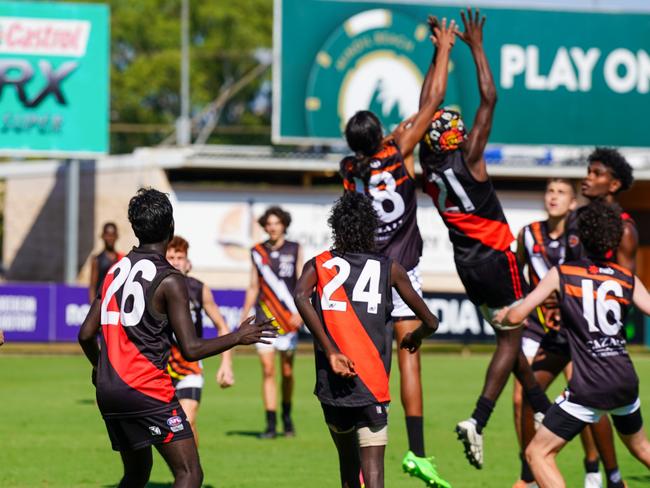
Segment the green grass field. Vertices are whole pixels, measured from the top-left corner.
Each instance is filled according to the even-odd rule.
[[[0,487],[114,487],[121,475],[119,455],[111,450],[105,428],[95,404],[89,366],[83,356],[12,356],[0,354],[2,405],[0,427]],[[320,408],[313,394],[313,362],[310,354],[298,355],[296,363],[297,376],[294,406],[297,438],[260,441],[253,435],[263,427],[263,412],[260,397],[260,374],[257,357],[241,354],[235,358],[236,386],[228,390],[220,390],[212,380],[218,360],[212,359],[205,362],[208,379],[199,416],[200,451],[207,487],[339,487],[336,455],[323,420]],[[489,355],[427,354],[423,356],[425,395],[425,432],[428,453],[436,455],[441,473],[456,487],[510,487],[518,473],[517,446],[512,422],[511,387],[506,389],[485,432],[485,468],[479,472],[468,465],[453,431],[455,423],[469,415],[481,386]],[[390,417],[390,434],[385,466],[387,487],[418,487],[424,484],[401,473],[400,461],[407,447],[402,409],[399,400],[398,375],[396,369],[392,379],[393,402]],[[570,487],[582,486],[582,454],[578,443],[573,443],[560,455],[560,465]],[[630,488],[650,485],[650,474],[617,443],[620,466]],[[161,458],[156,453],[150,487],[170,486],[171,476]],[[634,359],[642,381],[650,381],[650,357],[638,354]],[[642,388],[643,405],[650,405],[650,393]],[[559,380],[551,391],[556,394],[563,385]]]

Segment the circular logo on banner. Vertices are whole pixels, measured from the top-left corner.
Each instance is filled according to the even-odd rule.
[[[340,137],[349,118],[358,110],[371,110],[380,118],[386,130],[391,131],[402,121],[418,111],[420,92],[424,76],[419,66],[428,68],[433,51],[429,36],[429,29],[426,24],[418,23],[409,17],[386,9],[375,9],[362,12],[351,17],[332,34],[318,53],[310,73],[305,104],[308,134],[313,137],[334,138]]]

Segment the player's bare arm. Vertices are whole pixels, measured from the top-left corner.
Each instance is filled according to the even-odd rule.
[[[486,20],[485,16],[481,17],[478,8],[475,12],[469,7],[466,13],[461,10],[461,16],[464,27],[464,32],[457,32],[460,39],[467,44],[471,51],[476,66],[480,97],[480,104],[475,116],[474,122],[466,142],[462,145],[466,161],[473,175],[480,181],[486,181],[488,177],[484,154],[492,126],[494,110],[497,100],[496,88],[483,45],[483,27]]]
[[[636,257],[639,239],[638,238],[638,233],[634,225],[626,221],[623,226],[623,234],[619,245],[617,249],[616,256],[617,263],[633,272],[636,270]]]
[[[99,277],[98,260],[94,256],[91,262],[91,266],[90,281],[88,290],[89,296],[89,303],[92,303],[96,297],[96,290]]]
[[[501,321],[506,326],[510,326],[522,323],[532,312],[535,308],[543,303],[553,292],[559,292],[560,285],[558,269],[554,266],[546,275],[535,288],[520,304],[509,309],[504,309],[497,315],[496,320]]]
[[[419,99],[419,109],[422,109],[426,102],[427,98],[427,94],[431,92],[431,87],[434,77],[434,72],[437,56],[437,47],[434,43],[434,51],[431,63],[425,76]],[[440,28],[440,23],[436,16],[429,15],[427,21],[432,36],[435,36],[435,30]]]
[[[393,134],[396,142],[405,158],[409,156],[422,138],[430,124],[432,117],[444,99],[447,83],[449,59],[450,53],[455,41],[456,25],[454,19],[447,26],[447,20],[443,19],[440,27],[434,27],[434,33],[431,37],[432,43],[437,47],[437,58],[433,72],[429,91],[425,94],[423,104],[413,120],[412,124]]]
[[[218,306],[215,302],[211,292],[207,285],[203,285],[202,298],[204,310],[210,319],[215,325],[219,336],[223,336],[231,332],[219,310]],[[216,374],[217,383],[223,388],[231,387],[235,381],[232,366],[232,350],[228,350],[223,353],[221,359],[221,364]]]
[[[419,349],[422,340],[435,332],[438,328],[439,322],[436,316],[432,314],[421,297],[413,288],[407,273],[405,269],[398,263],[393,261],[391,265],[391,284],[397,291],[400,296],[409,306],[422,322],[420,326],[412,332],[407,333],[400,344],[400,347],[409,350],[412,354]]]
[[[635,281],[633,295],[633,302],[636,307],[642,312],[646,315],[650,315],[650,294],[641,280],[635,275]]]
[[[526,263],[525,251],[524,236],[524,229],[522,228],[519,232],[517,236],[517,243],[516,254],[517,262],[523,270]]]
[[[251,268],[250,276],[249,281],[249,285],[246,291],[244,303],[242,310],[242,314],[240,318],[240,322],[244,321],[248,315],[251,309],[255,303],[259,294],[259,284],[257,272],[254,263]]]
[[[328,358],[330,365],[335,373],[343,377],[351,378],[357,375],[354,369],[354,363],[346,356],[338,351],[326,334],[322,323],[318,315],[311,302],[310,298],[317,283],[317,275],[313,260],[310,260],[304,267],[301,275],[296,285],[294,293],[294,300],[300,314],[304,322]]]
[[[99,348],[97,342],[97,335],[100,329],[101,309],[101,300],[95,299],[92,303],[91,307],[78,333],[78,341],[84,353],[92,365],[96,367],[99,360]]]
[[[254,323],[254,316],[242,322],[237,331],[224,336],[211,339],[203,339],[198,337],[189,311],[189,300],[184,277],[179,274],[171,274],[162,280],[155,292],[153,300],[155,309],[161,313],[166,313],[171,326],[178,341],[182,356],[190,361],[195,361],[221,353],[238,345],[249,345],[257,342],[268,343],[265,339],[277,337],[277,329],[270,324],[271,319],[260,323]]]

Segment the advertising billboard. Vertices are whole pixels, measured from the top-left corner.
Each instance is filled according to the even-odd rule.
[[[650,15],[637,13],[600,13],[484,8],[480,12],[488,18],[484,30],[484,45],[498,92],[498,100],[490,143],[510,145],[605,145],[650,147],[650,139],[645,128],[645,116],[650,110]],[[432,58],[433,50],[426,21],[429,14],[461,21],[458,7],[430,5],[415,0],[373,1],[334,0],[276,0],[274,35],[274,104],[273,139],[280,143],[340,143],[344,124],[357,110],[368,109],[377,113],[388,130],[417,111],[421,84]],[[452,53],[445,105],[459,108],[470,125],[479,102],[476,70],[469,48],[458,38]]]
[[[109,148],[109,56],[110,50],[109,11],[106,5],[31,2],[0,2],[0,155],[46,155],[68,157],[80,157],[106,153]]]

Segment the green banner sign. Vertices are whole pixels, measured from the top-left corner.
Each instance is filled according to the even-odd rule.
[[[106,5],[22,2],[0,2],[0,154],[45,154],[68,157],[106,153],[108,149],[109,73],[109,11]]]
[[[650,107],[650,15],[482,9],[487,18],[484,33],[484,43],[499,95],[491,139],[496,144],[650,146],[646,122]],[[403,2],[368,2],[340,0],[275,0],[274,142],[307,143],[340,141],[345,121],[358,110],[370,109],[379,115],[387,129],[417,111],[421,83],[431,61],[432,49],[426,22],[428,14],[460,21],[459,8]],[[445,105],[458,107],[470,124],[479,101],[475,67],[468,47],[458,40],[453,50]]]

